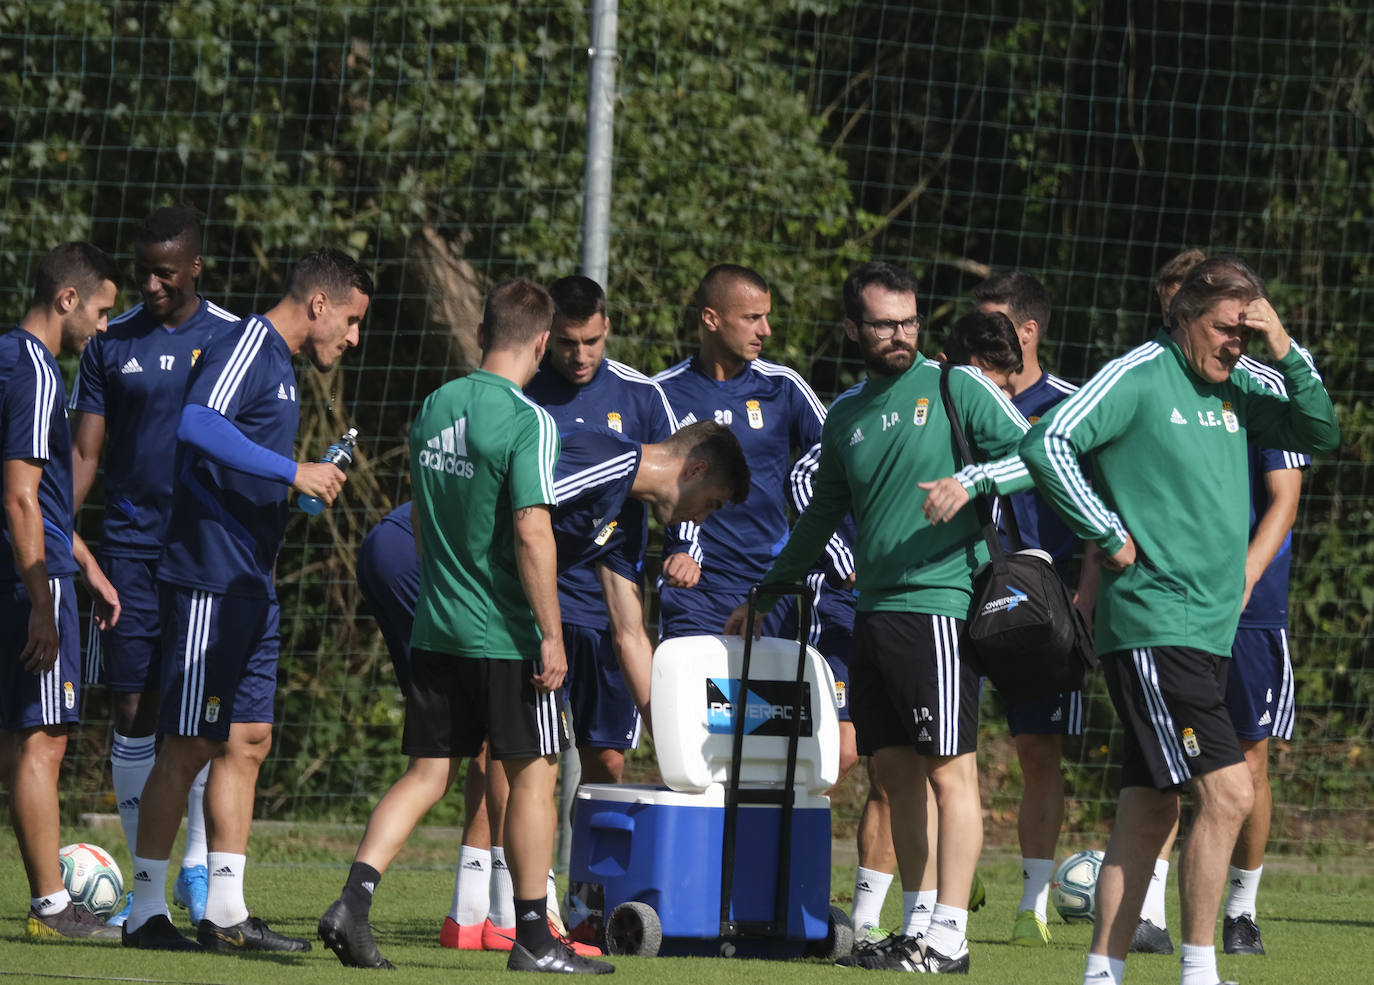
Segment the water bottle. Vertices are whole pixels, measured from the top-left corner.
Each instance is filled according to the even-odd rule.
[[[335,443],[331,444],[319,461],[323,463],[330,463],[342,470],[346,470],[353,460],[358,434],[357,428],[349,428]],[[317,515],[322,512],[326,504],[322,499],[309,495],[299,495],[296,501],[298,508],[310,515]]]

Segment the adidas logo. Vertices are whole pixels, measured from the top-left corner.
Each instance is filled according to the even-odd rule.
[[[1272,717],[1269,711],[1267,709],[1264,714],[1258,719],[1257,724],[1259,726],[1266,726],[1272,724]]]
[[[134,873],[134,881],[146,883],[150,883],[151,879],[149,873],[145,870],[140,870]]]
[[[1187,424],[1187,420],[1180,412],[1177,408],[1174,408],[1170,417],[1170,421],[1174,424]]]
[[[1230,884],[1234,887],[1239,888],[1243,888],[1244,884],[1242,879],[1237,878],[1231,880]]]
[[[140,804],[140,799],[137,797],[133,797],[120,802],[117,809],[122,811],[126,809],[137,810]]]
[[[278,398],[283,400],[290,399],[283,383],[279,383],[279,387],[277,395]]]
[[[463,869],[481,872],[486,871],[486,868],[482,862],[474,859],[463,864]]]
[[[547,914],[535,911],[529,911],[519,917],[520,921],[524,922],[539,921],[547,919]]]
[[[370,895],[375,893],[375,882],[369,880],[361,883],[363,889]]]
[[[1030,877],[1028,871],[1023,869],[1022,873],[1023,881],[1028,881]]]
[[[918,903],[912,910],[913,913],[922,913],[926,912],[930,909],[926,904],[922,903]]]
[[[231,867],[226,865],[210,873],[211,877],[233,877],[235,874]]]
[[[689,413],[687,416],[679,419],[678,424],[679,428],[683,428],[697,421],[697,416],[693,413]]]
[[[1058,722],[1062,721],[1063,717],[1062,709],[1056,708],[1050,719],[1053,722]]]
[[[857,888],[861,891],[871,891],[871,886],[866,881],[858,884]]]
[[[864,438],[861,428],[856,428],[851,437],[849,443],[851,447],[861,442]]]
[[[136,358],[132,357],[122,365],[120,370],[121,374],[126,374],[143,373],[143,368]]]
[[[54,905],[54,901],[50,898],[45,898],[40,900],[37,909],[41,912],[46,909],[50,908]]]
[[[427,439],[425,448],[420,451],[419,462],[421,467],[457,476],[471,478],[475,472],[471,462],[466,460],[468,453],[466,442],[467,419],[463,417],[446,427],[438,434]]]
[[[918,736],[918,741],[923,742],[927,742],[931,741],[931,737],[927,729],[922,728]]]
[[[1095,980],[1112,981],[1112,976],[1110,972],[1106,970],[1091,974],[1085,976],[1086,980]]]
[[[507,869],[507,865],[503,859],[497,859],[493,858],[491,863],[493,871],[504,871]]]

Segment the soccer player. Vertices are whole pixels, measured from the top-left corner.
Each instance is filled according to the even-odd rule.
[[[971,366],[949,369],[950,393],[971,443],[994,461],[967,467],[957,460],[940,392],[941,368],[917,353],[918,316],[915,281],[909,271],[875,261],[853,271],[844,283],[845,334],[858,344],[869,376],[834,403],[824,426],[813,498],[763,580],[788,582],[806,570],[848,511],[858,526],[855,569],[858,600],[850,672],[854,692],[851,707],[859,753],[875,756],[891,806],[894,845],[905,886],[914,891],[926,863],[926,786],[933,784],[938,810],[938,897],[925,935],[893,934],[885,947],[839,960],[863,968],[949,973],[968,971],[967,908],[983,832],[975,761],[979,676],[959,658],[975,568],[988,556],[973,515],[959,510],[975,492],[1024,489],[1030,480],[1013,451],[1028,425],[993,381]],[[745,605],[732,614],[726,631],[738,632],[744,623]]]
[[[125,946],[160,950],[303,951],[309,942],[283,936],[246,910],[243,873],[257,771],[270,743],[279,637],[273,570],[284,536],[289,488],[332,503],[346,477],[334,464],[291,460],[300,411],[292,355],[304,354],[319,371],[329,370],[357,339],[373,290],[372,279],[355,260],[338,250],[324,248],[305,254],[290,274],[285,296],[268,311],[219,330],[191,369],[178,426],[175,476],[167,540],[158,563],[163,662],[158,729],[163,741],[145,785],[139,813],[138,848],[133,860],[134,901],[124,929]],[[209,822],[209,892],[195,943],[182,936],[169,921],[165,895],[166,871],[184,797],[205,763],[212,763],[205,794]],[[239,741],[262,749],[257,755],[233,757],[227,749]]]
[[[70,435],[64,409],[63,377],[55,358],[59,352],[79,353],[93,336],[104,331],[116,297],[118,272],[111,258],[87,242],[59,245],[39,262],[32,303],[18,326],[0,337],[0,440],[3,444],[3,547],[0,551],[0,603],[5,631],[0,646],[0,775],[10,788],[10,814],[31,894],[26,930],[29,937],[114,938],[118,932],[72,901],[63,884],[58,859],[60,840],[58,777],[71,725],[77,723],[81,680],[74,574],[81,568],[94,595],[96,621],[104,627],[119,620],[119,597],[73,529]]]
[[[753,474],[751,498],[745,508],[717,515],[706,526],[683,525],[666,532],[660,601],[660,638],[718,633],[725,620],[758,581],[788,535],[787,486],[795,449],[811,449],[819,440],[825,409],[804,379],[793,370],[758,357],[770,332],[771,297],[766,281],[755,271],[731,263],[710,268],[692,298],[701,339],[698,354],[653,377],[665,393],[679,424],[711,419],[732,429],[743,446]],[[774,616],[767,630],[772,634],[778,618]],[[849,572],[837,573],[840,582]]]
[[[1096,644],[1126,739],[1117,817],[1097,886],[1097,918],[1083,981],[1120,983],[1154,861],[1178,816],[1181,789],[1189,788],[1197,799],[1196,818],[1180,862],[1182,913],[1181,985],[1216,985],[1215,923],[1228,859],[1254,798],[1253,783],[1225,703],[1227,663],[1243,601],[1249,490],[1246,442],[1315,454],[1335,447],[1340,437],[1331,402],[1308,354],[1292,341],[1269,302],[1259,277],[1237,257],[1217,257],[1191,269],[1169,307],[1171,331],[1111,362],[1033,428],[1020,449],[1044,496],[1082,539],[1099,544],[1106,557],[1096,609]],[[1252,334],[1262,339],[1288,390],[1287,400],[1258,384],[1237,363]],[[1094,478],[1084,478],[1076,458],[1093,452]]]
[[[1050,883],[1055,865],[1055,849],[1064,814],[1065,785],[1062,769],[1063,737],[1081,735],[1083,726],[1082,692],[1075,690],[1007,707],[1007,720],[1023,775],[1023,791],[1017,814],[1023,889],[1009,941],[1015,945],[1039,947],[1048,945],[1051,935],[1046,920]],[[1051,315],[1050,295],[1039,281],[1021,270],[991,275],[971,292],[979,312],[1005,314],[1014,328],[1014,340],[1019,343],[1020,367],[1010,372],[1007,381],[1013,404],[1032,424],[1077,388],[1041,368],[1039,349]],[[1040,549],[1049,554],[1062,580],[1071,585],[1071,565],[1078,541],[1060,518],[1033,489],[1008,497],[1023,547]],[[1080,607],[1089,614],[1098,571],[1087,553],[1077,596]]]
[[[141,223],[134,242],[134,272],[142,302],[110,322],[108,331],[92,340],[84,352],[69,408],[74,413],[73,462],[74,504],[78,512],[92,486],[107,436],[110,448],[104,464],[105,499],[99,561],[120,595],[122,611],[118,624],[93,637],[88,646],[86,683],[104,683],[113,695],[114,738],[110,761],[116,803],[130,854],[136,854],[139,799],[154,757],[161,653],[156,573],[171,506],[175,436],[189,371],[217,329],[231,326],[238,318],[197,294],[196,282],[202,268],[199,218],[192,209],[173,207],[154,210]],[[208,767],[197,776],[189,795],[186,848],[173,891],[173,901],[189,910],[193,925],[204,917],[207,886],[205,825],[202,798]],[[122,925],[130,909],[128,905],[110,922]],[[231,746],[230,755],[258,750]]]
[[[681,432],[664,445],[642,447],[607,430],[569,435],[586,439],[587,460],[570,457],[563,480],[554,477],[561,444],[550,416],[520,392],[533,376],[544,354],[554,313],[553,301],[543,289],[523,279],[498,284],[489,294],[478,335],[484,350],[480,370],[441,387],[427,398],[411,430],[412,516],[421,563],[403,748],[411,758],[409,769],[376,806],[342,893],[319,920],[319,935],[347,966],[391,967],[378,952],[368,922],[373,893],[383,873],[414,826],[445,792],[463,757],[476,754],[485,737],[510,782],[504,838],[512,874],[517,920],[507,968],[537,972],[606,973],[613,967],[581,955],[551,933],[546,916],[546,875],[553,851],[555,759],[570,739],[557,697],[566,671],[555,578],[560,556],[570,563],[598,563],[609,605],[615,605],[610,569],[634,541],[620,529],[621,507],[630,495],[646,500],[661,520],[699,520],[728,500],[744,500],[749,473],[734,439],[732,455],[719,435]],[[492,517],[492,527],[473,526],[471,516]],[[554,504],[565,510],[555,526]]]

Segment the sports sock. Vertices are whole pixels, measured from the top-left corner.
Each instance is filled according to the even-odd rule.
[[[187,832],[184,852],[181,864],[183,868],[208,865],[205,817],[204,808],[204,792],[210,766],[208,762],[196,776],[188,793],[187,806]]]
[[[1017,911],[1033,910],[1042,921],[1046,919],[1049,890],[1054,867],[1054,859],[1027,858],[1023,857],[1021,861],[1023,880],[1023,895]]]
[[[904,917],[902,933],[907,936],[918,936],[926,934],[929,928],[932,913],[936,905],[938,890],[922,890],[917,892],[903,891]]]
[[[553,941],[548,925],[545,897],[531,900],[514,900],[516,938],[516,942],[533,954],[542,954]]]
[[[1090,953],[1087,958],[1086,966],[1082,985],[1121,985],[1124,973],[1124,959],[1113,959],[1105,955],[1099,955]]]
[[[930,924],[925,936],[927,943],[942,955],[954,956],[965,944],[968,910],[937,903],[931,913]]]
[[[493,846],[491,850],[491,875],[489,912],[488,917],[494,926],[502,928],[509,928],[516,925],[516,918],[513,885],[503,847]]]
[[[1256,914],[1256,898],[1263,867],[1252,870],[1245,870],[1230,866],[1228,870],[1228,892],[1224,908],[1224,916],[1234,919],[1247,914],[1253,919]]]
[[[136,854],[139,806],[144,786],[155,759],[155,736],[128,737],[115,732],[110,759],[113,785],[117,808],[127,845],[131,854]]]
[[[1167,929],[1167,920],[1165,908],[1167,881],[1170,863],[1167,859],[1156,858],[1153,872],[1139,918],[1149,921],[1161,929]]]
[[[1217,985],[1219,978],[1217,967],[1215,947],[1210,945],[1191,945],[1184,943],[1181,949],[1181,970],[1180,985]]]
[[[454,892],[449,915],[457,924],[468,926],[483,923],[490,911],[491,851],[463,845],[461,849],[456,871]]]
[[[243,893],[246,855],[233,853],[211,851],[207,853],[208,887],[205,918],[220,927],[231,927],[245,921],[249,916]]]
[[[892,874],[859,866],[856,872],[851,921],[856,934],[862,933],[865,927],[876,927],[880,925],[882,907],[889,888],[894,878]]]
[[[62,911],[72,904],[71,896],[65,887],[43,897],[31,898],[31,909],[43,916],[52,916]]]
[[[132,907],[125,926],[128,932],[138,931],[149,918],[158,915],[169,915],[166,900],[166,876],[169,865],[169,859],[153,859],[141,858],[135,855],[132,860],[133,872],[132,878],[133,894]]]
[[[382,876],[375,868],[365,863],[353,861],[340,898],[350,912],[358,919],[365,920],[369,918],[373,896]]]

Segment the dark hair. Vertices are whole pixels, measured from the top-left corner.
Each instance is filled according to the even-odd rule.
[[[1019,270],[993,274],[977,285],[972,292],[972,297],[976,304],[988,303],[1007,306],[1016,325],[1032,320],[1036,321],[1043,333],[1047,328],[1051,313],[1051,298],[1043,284],[1031,275]]]
[[[712,480],[728,485],[731,491],[730,502],[742,505],[748,497],[751,483],[750,470],[739,440],[730,429],[714,421],[696,421],[678,430],[663,443],[685,453],[686,457],[704,460],[708,463],[708,472]]]
[[[74,288],[82,299],[88,298],[107,281],[119,285],[120,272],[112,258],[98,247],[83,241],[72,241],[57,246],[40,261],[36,275],[32,306],[39,307],[52,304],[59,292],[68,287]]]
[[[135,245],[153,244],[178,241],[186,237],[195,251],[199,253],[201,241],[201,214],[193,208],[177,206],[157,209],[147,215],[141,223],[135,237]]]
[[[846,318],[857,325],[864,317],[863,291],[870,286],[876,284],[893,293],[909,293],[915,296],[917,285],[915,277],[906,269],[884,261],[870,261],[856,268],[846,278],[843,285],[843,305]]]
[[[1165,293],[1171,289],[1177,289],[1191,269],[1206,260],[1206,255],[1202,250],[1194,248],[1178,254],[1164,264],[1156,275],[1154,289],[1160,301],[1166,321],[1169,319],[1169,306],[1164,297]]]
[[[572,275],[558,279],[549,286],[548,291],[554,302],[558,314],[572,322],[584,322],[596,315],[606,315],[606,298],[603,288],[595,281],[582,275]]]
[[[1258,298],[1267,296],[1264,284],[1257,274],[1242,260],[1234,256],[1220,256],[1205,260],[1188,271],[1170,305],[1168,314],[1170,327],[1176,328],[1183,323],[1193,321],[1223,300],[1236,300],[1246,304]]]
[[[518,350],[534,342],[542,333],[550,331],[555,312],[555,304],[548,291],[528,279],[518,278],[498,283],[489,291],[484,308],[482,325],[486,350]]]
[[[321,291],[334,302],[343,303],[354,288],[370,299],[374,290],[373,281],[361,264],[347,253],[334,248],[322,247],[309,252],[298,261],[288,279],[285,293],[295,301],[304,302],[316,291]]]
[[[693,296],[692,305],[698,317],[707,308],[719,309],[723,302],[723,295],[730,288],[739,283],[743,283],[763,293],[769,293],[770,290],[766,280],[757,272],[750,268],[735,264],[723,263],[714,266],[707,272],[699,283]]]
[[[951,326],[944,344],[945,356],[951,364],[971,365],[975,356],[992,369],[1016,373],[1023,369],[1023,354],[1014,324],[1007,315],[999,311],[974,310],[960,318]]]

